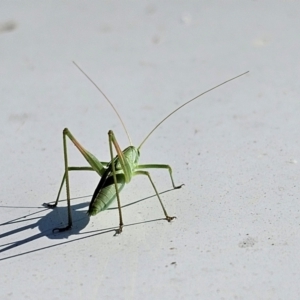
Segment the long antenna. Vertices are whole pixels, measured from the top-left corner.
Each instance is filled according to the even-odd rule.
[[[169,114],[153,128],[150,132],[141,143],[138,148],[138,150],[139,150],[149,137],[163,122],[180,109],[186,105],[200,97],[205,94],[221,86],[246,74],[250,72],[248,71],[243,73],[228,80],[227,80],[220,84],[202,93],[190,100],[186,102],[173,111]]]
[[[74,64],[87,78],[100,92],[108,102],[111,106],[117,115],[124,129],[130,144],[131,146],[132,144],[132,142],[128,132],[124,123],[121,117],[116,109],[112,103],[104,93],[97,85],[82,69],[73,61]]]

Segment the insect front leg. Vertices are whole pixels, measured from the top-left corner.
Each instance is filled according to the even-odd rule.
[[[153,182],[149,172],[142,170],[138,170],[134,172],[134,175],[146,175],[149,179],[153,187],[158,198],[164,213],[167,221],[169,222],[175,218],[176,218],[175,216],[171,217],[168,215],[166,210],[161,199],[157,190],[155,186],[154,182]]]

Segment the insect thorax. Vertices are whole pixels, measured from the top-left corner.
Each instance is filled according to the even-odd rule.
[[[139,159],[140,155],[138,149],[133,146],[130,146],[123,150],[123,154],[125,159],[125,164],[133,171],[138,164]],[[121,169],[121,165],[119,161],[116,165],[117,170],[118,169]]]

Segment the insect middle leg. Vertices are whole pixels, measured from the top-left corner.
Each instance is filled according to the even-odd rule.
[[[135,168],[138,169],[168,169],[171,181],[174,189],[178,189],[185,185],[184,184],[178,185],[180,186],[175,186],[174,180],[172,174],[172,169],[170,165],[164,164],[142,164],[144,165],[139,165]]]
[[[134,172],[134,175],[146,175],[149,179],[155,191],[156,195],[158,198],[164,213],[167,221],[169,222],[175,218],[176,218],[175,216],[171,217],[168,215],[166,210],[161,199],[154,183],[152,180],[152,179],[149,172],[147,171],[142,170],[138,170]],[[181,186],[178,187],[173,187],[176,188],[180,188]],[[173,185],[174,186],[174,182]],[[172,176],[171,177],[172,179]],[[173,180],[172,181],[173,183]]]
[[[56,200],[55,201],[53,204],[49,203],[44,203],[44,207],[45,206],[49,208],[55,208],[58,204],[62,188],[66,179],[66,173],[64,173],[61,183]],[[68,172],[71,171],[93,171],[95,170],[91,167],[85,166],[87,167],[68,167]]]

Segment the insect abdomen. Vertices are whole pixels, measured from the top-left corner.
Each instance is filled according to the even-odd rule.
[[[106,210],[112,202],[116,197],[116,191],[113,176],[111,175],[105,180],[104,185],[103,183],[101,187],[101,181],[96,189],[89,207],[88,214],[91,216],[93,216],[104,210]],[[125,184],[125,179],[124,174],[116,174],[117,183],[119,194],[123,188]]]

